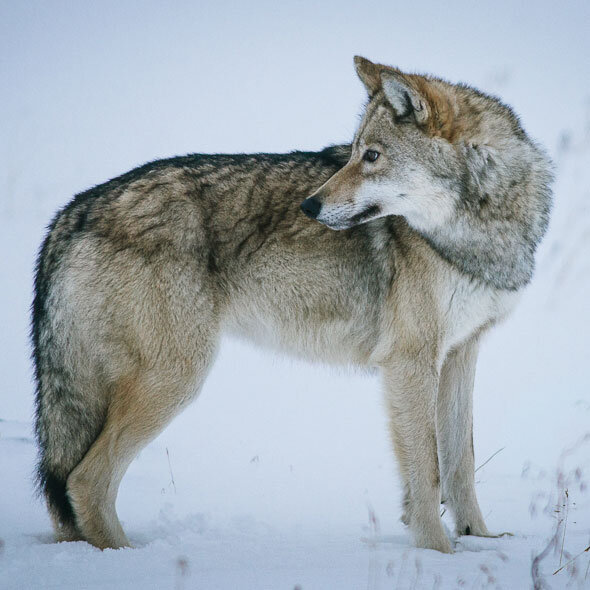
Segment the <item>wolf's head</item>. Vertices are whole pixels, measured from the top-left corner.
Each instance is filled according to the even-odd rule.
[[[547,227],[551,204],[551,163],[541,148],[527,136],[513,111],[499,100],[462,84],[456,85],[433,77],[402,73],[398,69],[373,63],[363,58],[355,57],[356,70],[370,97],[352,145],[350,161],[300,206],[307,215],[334,229],[344,229],[387,215],[399,215],[423,235],[442,257],[456,265],[464,272],[502,289],[518,289],[530,280],[534,267],[534,252]]]
[[[461,177],[461,159],[457,157],[454,141],[458,132],[456,119],[457,109],[452,85],[436,79],[402,72],[395,68],[373,63],[363,57],[355,57],[356,72],[367,89],[370,98],[352,144],[352,153],[350,161],[302,204],[302,211],[333,229],[345,229],[366,221],[388,215],[402,215],[416,229],[428,231],[444,223],[454,211],[457,198],[457,185]]]

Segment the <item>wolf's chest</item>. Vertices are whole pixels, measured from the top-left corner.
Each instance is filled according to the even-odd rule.
[[[511,312],[520,297],[520,292],[499,290],[463,277],[455,278],[454,282],[446,292],[441,302],[443,306],[443,319],[446,349],[451,349],[467,339],[483,328],[499,321]]]

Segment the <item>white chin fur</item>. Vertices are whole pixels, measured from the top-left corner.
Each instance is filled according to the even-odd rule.
[[[424,232],[432,231],[447,223],[453,217],[455,209],[455,202],[445,194],[430,194],[422,194],[414,196],[404,196],[386,203],[383,208],[386,214],[403,216],[411,227],[419,231]]]
[[[342,230],[347,229],[386,215],[381,210],[373,215],[370,215],[356,219],[355,217],[367,209],[364,209],[357,212],[355,212],[345,217],[340,214],[325,215],[321,215],[316,218],[319,222],[334,230]]]
[[[322,218],[317,218],[316,220],[329,228],[333,230],[344,230],[349,228],[352,227],[352,224],[342,223],[331,222],[327,222],[321,219]]]

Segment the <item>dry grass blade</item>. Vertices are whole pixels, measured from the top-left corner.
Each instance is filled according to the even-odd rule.
[[[565,498],[565,511],[564,526],[560,554],[560,567],[562,564],[563,552],[566,533],[568,521],[569,503],[569,495],[567,487],[564,492]]]
[[[171,481],[174,491],[175,495],[177,491],[174,478],[171,466],[171,464],[169,452],[167,446],[166,448],[166,452],[168,463],[170,473]]]
[[[475,469],[474,473],[476,473],[488,463],[498,454],[506,448],[502,447],[495,452],[483,463],[478,467]]]
[[[590,551],[590,544],[589,546],[575,556],[567,562],[564,564],[554,572],[553,571],[553,575],[555,575],[572,563],[579,557],[585,553]]]

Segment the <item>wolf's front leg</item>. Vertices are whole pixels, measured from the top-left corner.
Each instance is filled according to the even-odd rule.
[[[389,412],[391,433],[395,450],[406,490],[405,512],[404,517],[408,523],[417,547],[433,549],[447,553],[452,553],[451,546],[442,526],[439,510],[441,497],[435,423],[436,405],[436,396],[438,389],[438,376],[435,362],[420,362],[420,355],[398,355],[384,367],[384,374],[386,390],[386,402]]]
[[[457,535],[490,536],[477,501],[474,484],[474,467],[472,411],[472,397],[478,348],[478,340],[474,338],[449,353],[443,365],[441,372],[437,405],[437,427],[443,496],[446,505],[454,517]]]

